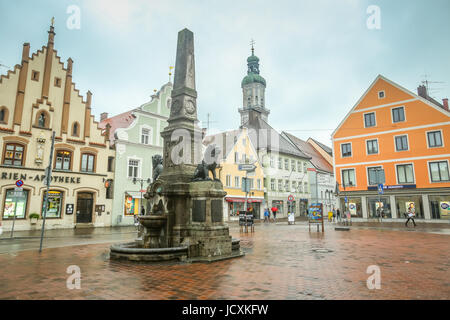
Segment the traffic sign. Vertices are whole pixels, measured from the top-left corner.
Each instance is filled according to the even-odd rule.
[[[348,201],[348,199],[346,195],[345,197],[345,203],[349,202]]]
[[[290,202],[294,201],[294,199],[293,195],[289,195],[288,197],[288,201]]]
[[[240,172],[241,171],[254,171],[256,168],[256,166],[252,164],[239,164],[238,168]]]
[[[378,194],[382,195],[384,193],[383,184],[379,184],[378,187]]]
[[[23,182],[22,180],[17,180],[15,184],[16,184],[17,187],[22,187],[24,183]]]

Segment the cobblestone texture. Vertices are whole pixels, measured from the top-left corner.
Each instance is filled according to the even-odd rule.
[[[345,232],[336,231],[332,228],[327,228],[325,234],[309,231],[305,224],[288,225],[282,224],[258,225],[254,234],[240,234],[238,228],[230,228],[233,236],[241,239],[241,246],[246,253],[245,257],[208,264],[138,264],[108,260],[109,244],[96,244],[46,249],[40,254],[34,250],[0,254],[0,263],[3,271],[0,275],[0,299],[202,299],[366,299],[450,299],[449,265],[450,236],[420,232],[413,229],[402,231],[355,229]],[[69,265],[78,265],[81,270],[81,289],[67,290],[66,281],[69,276],[65,271]],[[378,265],[381,270],[381,290],[369,290],[365,284],[369,275],[366,271],[369,265]]]

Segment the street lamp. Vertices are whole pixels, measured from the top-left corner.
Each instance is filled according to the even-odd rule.
[[[143,205],[142,198],[142,190],[144,182],[148,182],[146,183],[150,184],[151,180],[150,178],[146,179],[138,178],[134,177],[133,180],[133,184],[136,184],[138,181],[140,184],[140,201],[141,209],[140,211],[142,212]]]

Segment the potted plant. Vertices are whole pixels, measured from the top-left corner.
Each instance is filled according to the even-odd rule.
[[[29,217],[30,218],[31,224],[36,224],[39,218],[40,218],[39,214],[35,213],[31,213]]]

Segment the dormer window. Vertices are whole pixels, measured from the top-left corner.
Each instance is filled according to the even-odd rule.
[[[378,94],[378,98],[381,99],[385,98],[385,92],[383,91],[379,91]]]

